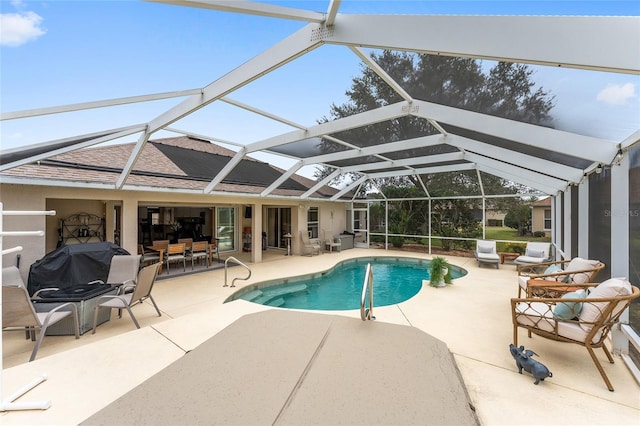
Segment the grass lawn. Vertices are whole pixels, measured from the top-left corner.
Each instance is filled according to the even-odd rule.
[[[512,243],[498,242],[497,247],[498,251],[507,252],[515,252],[514,246],[520,246],[524,250],[527,241],[549,242],[551,238],[545,237],[536,238],[529,236],[520,236],[516,235],[516,230],[506,227],[486,227],[486,239],[495,240],[523,241],[523,243]]]
[[[527,241],[550,242],[550,238],[544,237],[536,238],[529,236],[517,236],[514,229],[506,227],[486,227],[486,239],[491,240],[497,240],[497,250],[500,252],[513,252],[524,253]],[[454,243],[454,248],[460,250],[468,250],[473,251],[475,248],[475,241],[471,240],[463,242]],[[416,244],[427,245],[429,241],[425,238],[421,239],[418,236],[415,240],[408,237],[404,239],[404,245]],[[442,247],[442,241],[434,236],[431,241],[432,247]],[[508,242],[502,242],[499,240],[510,241]],[[381,237],[379,242],[384,241]],[[522,241],[521,243],[517,241]]]

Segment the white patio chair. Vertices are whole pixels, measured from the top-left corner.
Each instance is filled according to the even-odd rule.
[[[550,260],[550,248],[551,244],[546,242],[528,242],[525,250],[525,254],[518,257],[513,262],[518,265],[534,264],[546,262]]]
[[[479,266],[483,264],[495,265],[496,269],[500,268],[499,267],[500,261],[500,257],[497,252],[496,245],[496,241],[490,240],[477,240],[476,245],[476,249],[474,253]]]

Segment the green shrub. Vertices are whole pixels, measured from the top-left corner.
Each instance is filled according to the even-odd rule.
[[[521,254],[525,253],[526,245],[515,243],[508,243],[506,244],[505,245],[505,252],[509,252]]]
[[[402,247],[404,243],[404,237],[400,236],[393,236],[389,237],[389,239],[390,243],[394,246],[393,247],[399,248],[403,248]]]

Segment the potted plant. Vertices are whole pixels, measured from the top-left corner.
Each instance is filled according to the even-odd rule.
[[[451,272],[451,268],[448,262],[445,258],[441,257],[436,257],[431,260],[429,265],[430,269],[430,280],[429,285],[436,287],[442,287],[446,285],[452,283]]]

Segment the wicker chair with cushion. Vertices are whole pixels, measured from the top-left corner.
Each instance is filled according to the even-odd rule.
[[[321,248],[322,248],[320,244],[310,240],[310,239],[306,231],[300,231],[300,234],[302,242],[302,247],[303,253],[309,253],[312,257],[314,253],[319,254],[321,253]]]
[[[566,288],[570,291],[573,284],[594,283],[597,275],[606,265],[598,260],[593,260],[577,257],[570,260],[566,260],[553,262],[545,262],[533,265],[517,265],[518,279],[518,297],[521,297],[523,293],[529,296],[547,296],[554,297],[557,295],[553,293],[553,282],[558,283],[561,289],[560,295],[564,292],[561,288]],[[529,280],[536,280],[530,287]],[[551,281],[548,286],[542,280],[547,281]]]
[[[511,299],[511,305],[513,328],[513,344],[518,346],[518,328],[525,329],[531,334],[555,341],[578,344],[586,348],[600,374],[610,391],[614,389],[594,352],[594,348],[602,348],[609,362],[614,363],[613,358],[605,344],[608,333],[618,321],[621,315],[634,299],[640,296],[640,290],[634,286],[625,278],[612,278],[600,284],[588,283],[576,285],[580,290],[555,298],[543,297],[515,298]]]

